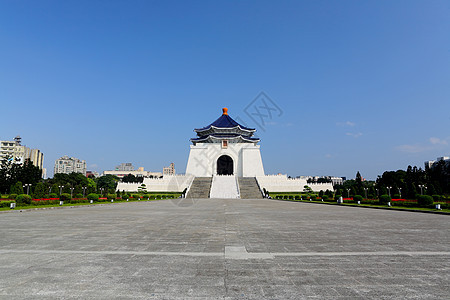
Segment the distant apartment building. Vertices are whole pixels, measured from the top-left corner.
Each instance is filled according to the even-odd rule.
[[[18,163],[24,163],[26,159],[30,159],[33,164],[43,170],[43,164],[44,156],[42,152],[38,149],[32,149],[21,144],[21,136],[16,136],[13,141],[0,141],[0,160],[9,159],[13,162]]]
[[[55,161],[54,172],[54,174],[60,173],[69,174],[74,172],[76,173],[80,173],[84,175],[86,175],[87,168],[86,165],[86,161],[82,160],[72,157],[70,157],[66,155],[60,158]]]
[[[445,162],[445,164],[450,164],[450,157],[444,156],[443,157],[439,157],[434,161],[427,161],[423,164],[425,164],[425,169],[429,169],[433,167],[436,164],[441,161]]]
[[[121,163],[121,164],[115,167],[115,171],[134,171],[134,167],[133,167],[132,163]]]
[[[168,175],[175,175],[175,170],[174,163],[171,163],[169,167],[164,167],[163,170],[163,176]]]
[[[99,173],[95,171],[86,171],[86,177],[95,177],[93,178],[99,177]]]
[[[106,175],[113,175],[122,178],[127,175],[129,174],[133,175],[137,177],[158,178],[162,176],[162,172],[156,172],[146,171],[145,172],[144,167],[140,167],[136,170],[134,170],[134,168],[131,163],[127,163],[116,166],[115,170],[111,170],[103,171],[103,176]],[[122,170],[117,170],[119,169],[124,169]]]

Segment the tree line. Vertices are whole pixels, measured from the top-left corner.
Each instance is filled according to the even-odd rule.
[[[374,181],[363,181],[360,172],[358,171],[354,180],[347,180],[341,185],[337,185],[334,187],[337,195],[341,195],[345,197],[359,195],[368,198],[378,198],[382,195],[389,195],[394,198],[416,199],[420,194],[433,195],[439,195],[450,194],[450,164],[443,161],[439,161],[431,168],[424,169],[415,167],[408,166],[406,170],[386,171]]]

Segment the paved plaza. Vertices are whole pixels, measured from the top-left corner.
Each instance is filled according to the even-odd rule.
[[[6,212],[0,214],[0,299],[264,299],[448,299],[450,294],[450,216],[442,215],[356,208],[269,200],[228,200],[210,199],[198,200],[184,199],[125,203],[69,208]]]

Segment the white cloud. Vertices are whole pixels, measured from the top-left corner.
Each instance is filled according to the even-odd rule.
[[[400,145],[395,147],[395,149],[402,152],[411,153],[417,153],[424,152],[430,150],[430,147],[425,146],[416,144],[414,145],[410,145],[404,144],[406,145]]]
[[[90,164],[89,167],[92,168],[96,168],[99,166],[96,164]]]
[[[356,123],[349,121],[345,121],[347,122],[337,122],[336,124],[339,126],[346,126],[351,127],[356,126]]]
[[[442,139],[435,137],[430,137],[429,139],[429,143],[423,144],[408,144],[396,146],[395,149],[402,152],[411,153],[418,153],[433,150],[443,149],[443,146],[448,145],[448,139]]]
[[[351,136],[355,138],[358,138],[363,135],[361,132],[354,133],[348,132],[346,134],[347,136]]]
[[[449,143],[445,140],[434,137],[430,137],[429,141],[430,141],[431,144],[436,145],[446,145]]]

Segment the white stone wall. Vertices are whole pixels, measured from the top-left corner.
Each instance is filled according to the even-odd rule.
[[[190,186],[194,178],[192,175],[168,175],[161,178],[144,178],[143,185],[145,183],[146,191],[153,192],[183,192],[185,188]],[[141,183],[127,183],[119,182],[116,189],[117,191],[136,192],[141,185]]]
[[[309,186],[314,192],[318,192],[321,190],[325,191],[327,190],[333,191],[333,187],[331,183],[320,184],[308,183],[305,179],[299,178],[289,178],[285,175],[267,175],[265,176],[256,176],[258,183],[260,187],[265,189],[270,192],[303,192],[305,185]]]
[[[234,167],[234,175],[241,177],[252,177],[264,175],[263,163],[261,158],[259,145],[255,145],[252,143],[229,143],[227,148],[222,148],[221,143],[198,143],[195,145],[191,145],[189,157],[186,169],[186,174],[190,174],[199,177],[209,177],[217,174],[217,159],[223,155],[228,155],[233,159]]]

